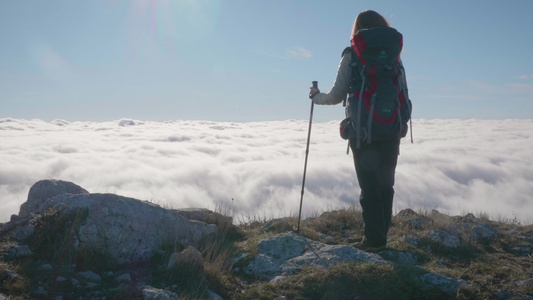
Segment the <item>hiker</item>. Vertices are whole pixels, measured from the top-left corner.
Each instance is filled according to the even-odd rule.
[[[351,47],[345,48],[337,73],[335,82],[329,93],[321,93],[318,88],[311,87],[309,96],[315,104],[326,105],[333,105],[345,102],[348,94],[348,103],[346,107],[347,118],[341,123],[341,136],[349,141],[349,146],[352,150],[357,177],[361,191],[359,200],[363,210],[364,230],[365,237],[359,246],[377,248],[387,246],[387,234],[391,223],[394,188],[394,179],[400,141],[407,133],[407,121],[410,120],[411,104],[408,98],[406,81],[402,63],[399,57],[403,43],[402,35],[389,25],[385,18],[375,11],[367,10],[359,13],[354,22],[351,38]],[[381,78],[382,74],[378,73],[381,67],[391,72],[388,78]],[[387,87],[376,87],[376,79],[383,86],[390,85]],[[385,50],[378,50],[383,45],[387,46]],[[381,59],[391,63],[386,65]],[[377,43],[378,48],[374,47],[373,43]],[[377,48],[379,53],[373,53]]]

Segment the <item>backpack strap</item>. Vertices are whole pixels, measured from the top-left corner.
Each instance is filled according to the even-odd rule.
[[[401,72],[402,72],[403,78],[400,83],[400,87],[402,90],[404,95],[405,101],[405,105],[407,105],[409,113],[409,124],[410,128],[409,129],[410,133],[411,143],[413,143],[413,134],[412,129],[413,131],[412,122],[412,115],[411,117],[412,111],[412,104],[409,98],[408,91],[406,74],[405,69],[402,62],[400,61],[399,60],[398,65]]]
[[[343,58],[347,53],[351,53],[351,60],[350,64],[351,68],[351,73],[348,94],[350,94],[354,92],[356,86],[356,82],[357,74],[359,74],[359,66],[357,56],[354,51],[352,47],[347,47],[343,50],[342,55]],[[347,97],[345,96],[343,103],[343,107],[346,107],[346,103]]]
[[[365,69],[365,68],[364,64],[361,72],[362,74],[362,81],[359,98],[357,111],[357,115],[356,134],[357,134],[356,139],[356,148],[358,149],[360,148],[361,132],[361,120],[362,102],[363,91],[364,93],[365,81],[366,77],[363,73]],[[367,138],[370,139],[370,135],[367,135]]]
[[[366,80],[365,71],[365,66],[359,59],[352,47],[348,47],[343,50],[342,57],[349,52],[351,52],[352,59],[350,64],[351,68],[351,72],[350,85],[348,92],[350,94],[357,90],[358,87],[360,87],[360,92],[359,97],[360,101],[358,101],[357,110],[357,115],[356,134],[356,148],[360,148],[361,132],[361,124],[362,98],[363,93],[365,89]],[[346,105],[346,96],[343,102],[344,108]],[[357,78],[361,78],[361,83],[358,82]],[[370,118],[370,122],[373,120]],[[366,137],[369,137],[368,133]]]

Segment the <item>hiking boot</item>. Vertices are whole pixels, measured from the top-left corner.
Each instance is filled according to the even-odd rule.
[[[377,252],[382,251],[386,249],[386,244],[382,244],[378,245],[379,244],[374,244],[370,243],[367,239],[365,239],[362,241],[354,244],[354,247],[359,249],[363,251],[370,252]]]

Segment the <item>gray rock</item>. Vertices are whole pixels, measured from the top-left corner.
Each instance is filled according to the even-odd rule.
[[[281,274],[285,275],[297,273],[307,266],[313,266],[327,269],[337,264],[345,262],[352,262],[369,263],[384,264],[388,263],[377,254],[369,253],[347,245],[328,245],[317,242],[313,242],[308,250],[304,254],[290,259],[283,263],[280,267]]]
[[[518,299],[523,300],[533,300],[533,296],[517,293],[513,293],[506,291],[501,291],[494,295],[494,299],[497,300],[514,300]]]
[[[514,253],[514,255],[519,256],[528,256],[532,254],[533,254],[533,248],[531,247],[527,247],[519,246],[514,244],[510,244],[507,248],[509,251]]]
[[[334,238],[328,235],[321,233],[320,235],[320,239],[325,241],[329,243],[333,242],[334,240]]]
[[[129,273],[125,273],[123,274],[122,274],[116,277],[115,280],[118,282],[130,282],[132,279],[130,274]]]
[[[354,233],[349,231],[348,231],[344,233],[343,236],[344,238],[349,239],[353,237],[354,237]]]
[[[36,290],[34,292],[35,295],[42,296],[47,296],[48,294],[45,288],[41,286],[38,286]]]
[[[313,266],[323,268],[328,268],[336,264],[343,262],[357,262],[386,263],[386,261],[376,254],[369,253],[350,246],[342,245],[328,245],[315,241],[309,240],[292,232],[278,235],[261,241],[258,246],[259,252],[244,270],[248,274],[262,277],[271,280],[275,282],[283,280],[285,276],[299,272],[306,266]]]
[[[255,256],[248,266],[244,270],[245,273],[271,279],[275,277],[278,270],[282,263],[291,258],[301,255],[305,250],[309,243],[309,240],[292,232],[289,233],[284,233],[270,238],[264,239],[258,244],[259,253]]]
[[[436,262],[436,264],[440,266],[441,267],[446,268],[450,267],[449,266],[445,264],[439,259],[437,259]]]
[[[452,225],[448,227],[448,231],[453,235],[457,237],[461,237],[463,234],[463,232],[455,226]]]
[[[495,239],[499,236],[499,231],[495,229],[488,224],[484,223],[476,226],[472,228],[471,235],[472,239],[477,242],[489,242]]]
[[[461,244],[460,239],[455,236],[452,235],[445,231],[438,229],[434,230],[429,233],[429,238],[438,244],[439,244],[446,247],[455,248],[459,247]]]
[[[404,236],[404,241],[409,244],[416,247],[417,245],[418,247],[418,237],[413,235],[407,235],[409,236]]]
[[[21,218],[21,217],[15,214],[12,214],[10,217],[10,222],[16,222],[20,220]]]
[[[430,225],[433,223],[433,220],[428,218],[411,218],[406,221],[406,223],[410,228],[414,229],[421,230]]]
[[[284,261],[293,257],[300,255],[306,248],[309,244],[310,240],[302,236],[296,234],[292,232],[288,232],[290,233],[285,233],[260,241],[258,245],[259,252],[266,255],[279,257],[279,261]]]
[[[419,277],[423,282],[427,284],[438,288],[444,292],[450,295],[456,295],[460,287],[467,284],[465,280],[456,280],[452,278],[440,274],[430,273],[426,273]]]
[[[178,295],[172,292],[154,288],[149,286],[144,286],[141,290],[143,297],[144,300],[179,300],[179,299]]]
[[[270,283],[278,283],[283,281],[287,276],[288,275],[279,275],[275,277],[268,282]]]
[[[460,222],[459,225],[465,232],[470,232],[472,230],[472,226],[469,224],[465,222]]]
[[[42,211],[52,208],[61,209],[61,214],[82,212],[83,217],[74,229],[73,247],[80,249],[88,249],[95,248],[120,263],[127,263],[148,260],[159,246],[164,243],[194,244],[207,236],[213,236],[216,232],[216,225],[208,224],[198,221],[189,221],[175,211],[162,208],[157,205],[147,202],[111,194],[87,194],[86,191],[71,183],[54,181],[39,181],[30,191],[32,202],[20,208],[23,214],[37,214]],[[64,190],[72,192],[79,192],[78,194],[68,193],[58,194]],[[44,199],[51,194],[52,198]],[[38,192],[43,191],[43,196]]]
[[[202,270],[203,270],[204,266],[204,262],[202,254],[195,248],[190,246],[179,253],[173,253],[170,257],[167,266],[168,270],[169,269],[176,265],[183,264],[181,263],[186,263]]]
[[[21,205],[19,213],[19,217],[24,217],[39,210],[43,208],[43,206],[48,199],[64,194],[88,194],[88,191],[73,183],[59,180],[42,180],[34,184],[31,188],[30,188],[27,201]]]
[[[469,213],[462,218],[463,222],[470,223],[470,224],[474,224],[480,221],[479,220],[479,219],[472,214],[473,213]]]
[[[413,210],[409,208],[407,209],[401,210],[396,216],[396,217],[401,218],[414,218],[419,216],[420,215]]]
[[[38,269],[38,271],[51,271],[53,270],[53,266],[50,264],[45,264],[41,266]]]
[[[515,281],[514,284],[519,287],[524,288],[533,289],[533,278],[532,278],[525,280]]]
[[[60,276],[59,275],[56,279],[56,282],[64,282],[68,279],[67,278]]]
[[[82,279],[87,281],[98,282],[102,280],[101,276],[91,271],[88,271],[84,272],[79,272],[76,274],[79,279]]]
[[[208,295],[208,299],[211,300],[223,300],[223,298],[221,296],[210,290],[207,290]]]
[[[24,241],[35,233],[35,226],[33,223],[21,221],[16,221],[13,227],[14,229],[13,231],[15,240],[20,241]]]
[[[71,284],[76,287],[79,287],[81,284],[81,282],[75,278],[72,278],[71,280]]]
[[[418,260],[416,256],[410,252],[405,252],[390,250],[385,250],[387,251],[382,251],[377,254],[381,256],[381,257],[389,261],[392,261],[399,264],[408,265],[416,265],[418,264]]]
[[[22,245],[8,249],[8,255],[15,258],[19,258],[31,256],[33,254],[29,247],[26,245]]]

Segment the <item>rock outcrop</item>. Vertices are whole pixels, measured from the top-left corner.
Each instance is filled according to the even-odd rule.
[[[468,285],[464,280],[456,280],[452,278],[439,274],[431,273],[427,273],[420,276],[420,279],[425,283],[429,285],[437,287],[446,293],[452,296],[456,295],[458,290],[461,286]]]
[[[291,232],[282,234],[262,240],[258,245],[259,252],[252,260],[244,270],[248,274],[258,276],[270,280],[277,281],[281,280],[285,277],[299,272],[305,267],[312,266],[327,269],[330,267],[342,262],[374,263],[383,264],[387,262],[377,254],[369,253],[347,245],[329,245],[306,238]]]
[[[81,187],[73,183],[59,180],[41,180],[32,186],[29,191],[27,201],[21,205],[18,217],[22,218],[26,217],[32,213],[46,209],[47,204],[47,200],[63,194],[70,194],[74,195],[79,194],[89,194],[89,192]]]
[[[60,215],[76,215],[78,219],[72,225],[71,231],[74,235],[71,240],[75,249],[95,249],[108,255],[119,263],[129,263],[149,259],[160,246],[166,243],[186,245],[196,243],[205,237],[216,234],[218,226],[194,220],[188,220],[176,211],[165,209],[155,204],[112,194],[90,194],[84,189],[70,182],[51,180],[38,181],[30,190],[28,201],[21,206],[20,217],[4,226],[3,231],[13,230],[17,239],[22,241],[31,237],[34,233],[34,226],[41,214],[53,210],[58,211]]]

